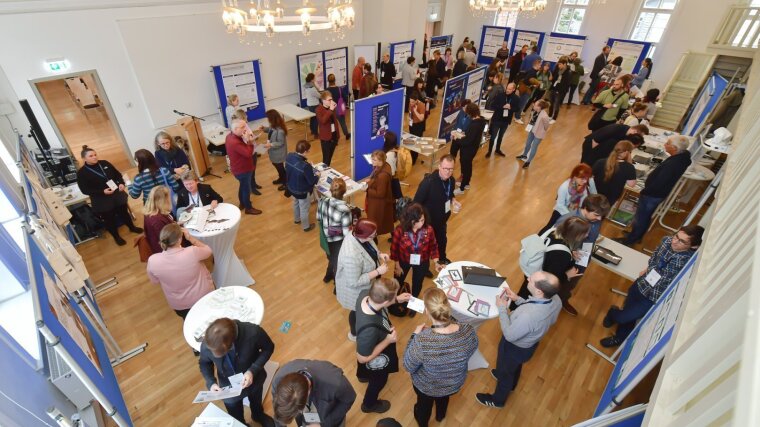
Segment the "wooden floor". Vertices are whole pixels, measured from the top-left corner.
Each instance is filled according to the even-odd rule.
[[[277,345],[272,359],[284,363],[296,358],[326,359],[343,368],[359,396],[348,416],[348,426],[373,426],[380,416],[363,414],[358,407],[366,386],[355,380],[355,344],[346,340],[347,312],[338,305],[330,286],[321,282],[327,260],[319,247],[317,231],[304,234],[292,220],[291,199],[287,199],[270,184],[277,174],[265,156],[258,161],[257,180],[264,187],[262,196],[252,198],[255,206],[265,211],[261,216],[244,216],[235,248],[257,282],[253,287],[263,298],[267,309],[262,323]],[[622,298],[609,292],[610,287],[626,289],[630,282],[592,263],[572,300],[580,315],[573,317],[562,311],[556,324],[543,340],[532,360],[524,367],[518,387],[502,410],[481,407],[474,399],[475,392],[492,392],[495,382],[487,370],[471,371],[461,392],[452,398],[447,417],[440,426],[567,426],[591,417],[613,366],[583,347],[609,335],[600,323],[609,305],[622,303]],[[147,352],[115,368],[135,426],[188,426],[204,407],[189,403],[204,385],[194,356],[183,339],[181,319],[169,308],[159,288],[148,281],[144,267],[132,245],[117,247],[108,236],[78,246],[95,282],[116,275],[120,285],[98,296],[99,303],[111,331],[125,351],[147,340]],[[511,125],[501,147],[508,156],[485,159],[483,148],[477,155],[471,189],[458,199],[464,204],[461,213],[453,215],[449,223],[449,259],[477,261],[497,269],[515,289],[523,281],[518,264],[519,239],[542,228],[551,214],[557,188],[580,158],[580,147],[591,112],[587,107],[563,107],[559,121],[552,126],[530,169],[524,171],[513,157],[521,153],[526,135],[523,126]],[[411,409],[415,400],[409,375],[403,371],[392,375],[380,397],[392,401],[392,408],[385,416],[393,416],[405,426],[415,425]],[[496,319],[479,329],[480,349],[493,365],[500,333]],[[227,200],[236,204],[237,182],[227,173],[222,179],[212,178],[206,180]],[[403,353],[409,334],[423,319],[392,319],[399,333],[399,353]],[[350,144],[341,139],[332,166],[348,174]],[[412,196],[428,166],[418,163],[403,192]],[[664,232],[655,229],[643,242],[650,248]],[[614,237],[620,234],[619,228],[605,222],[602,233]],[[438,110],[433,111],[426,133],[432,135],[438,122]],[[314,162],[321,161],[317,141],[308,158]],[[212,157],[215,172],[224,170],[222,157]],[[278,330],[283,321],[291,321],[292,329],[286,334]],[[389,250],[387,239],[381,239],[381,251]],[[140,202],[131,201],[134,212],[140,212]],[[271,414],[271,397],[266,398],[265,409]],[[288,146],[292,150],[296,141],[292,135]],[[300,137],[303,131],[300,126],[294,134]]]

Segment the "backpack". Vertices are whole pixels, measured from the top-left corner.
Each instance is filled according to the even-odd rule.
[[[570,250],[566,245],[560,244],[549,245],[549,235],[555,231],[555,227],[552,227],[541,235],[535,234],[529,235],[521,240],[521,247],[519,261],[520,267],[526,277],[535,272],[542,270],[545,254],[551,251],[561,250],[571,254]]]
[[[395,205],[396,220],[400,218],[402,213],[407,206],[412,203],[412,199],[408,197],[402,197],[398,199],[397,198]]]
[[[411,173],[412,165],[412,158],[411,154],[409,150],[403,147],[398,147],[397,153],[396,178],[400,180],[404,179]]]

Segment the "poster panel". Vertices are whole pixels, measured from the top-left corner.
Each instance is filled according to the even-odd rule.
[[[331,74],[335,75],[336,81],[336,85],[340,87],[346,86],[348,84],[347,69],[347,48],[339,48],[332,50],[328,50],[324,52],[325,68],[325,75],[328,76]]]
[[[582,53],[585,42],[585,37],[572,37],[556,36],[553,34],[548,37],[545,50],[543,56],[546,61],[552,62],[556,63],[561,56],[568,56],[575,51],[582,57]]]

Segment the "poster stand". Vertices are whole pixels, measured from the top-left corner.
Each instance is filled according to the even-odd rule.
[[[368,97],[355,101],[354,116],[352,122],[351,155],[351,176],[357,182],[369,176],[372,171],[371,165],[366,161],[364,156],[371,154],[374,150],[381,149],[384,143],[383,132],[390,131],[396,133],[400,143],[403,127],[404,111],[404,89],[395,89],[381,94]]]
[[[348,92],[350,87],[349,80],[350,76],[348,60],[348,46],[296,55],[296,59],[298,82],[299,106],[306,109],[306,102],[305,93],[303,89],[306,75],[310,73],[315,73],[315,84],[318,90],[322,91],[327,90],[327,79],[329,74],[335,74],[337,86]]]
[[[396,69],[396,78],[393,84],[393,89],[397,89],[402,87],[401,68],[406,62],[406,59],[414,54],[415,40],[406,41],[394,43],[390,43],[389,48],[389,53],[391,61]]]
[[[261,75],[261,61],[259,59],[212,66],[211,71],[214,76],[222,121],[229,129],[229,124],[225,113],[227,105],[227,96],[234,93],[240,97],[240,104],[238,108],[245,109],[248,121],[264,118],[266,110]],[[239,91],[248,94],[239,93]]]
[[[504,27],[483,25],[482,29],[479,47],[477,54],[477,64],[490,64],[496,56],[498,49],[501,48],[502,42],[508,41],[510,32],[510,27]]]
[[[622,69],[623,73],[636,74],[639,70],[643,61],[651,48],[651,43],[633,40],[618,39],[612,38],[608,38],[607,45],[611,48],[608,58],[615,58],[617,55],[623,57],[623,62]]]
[[[524,45],[528,45],[530,50],[531,45],[535,44],[538,49],[537,51],[540,55],[543,46],[543,42],[546,34],[542,32],[525,30],[515,29],[513,32],[512,41],[510,47],[510,54],[514,54],[516,47],[519,46],[520,48]]]

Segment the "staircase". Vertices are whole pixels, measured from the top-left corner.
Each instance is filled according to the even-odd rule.
[[[686,52],[683,56],[672,78],[661,97],[661,107],[657,109],[651,123],[657,127],[674,130],[678,127],[708,76],[718,55],[690,52]]]

